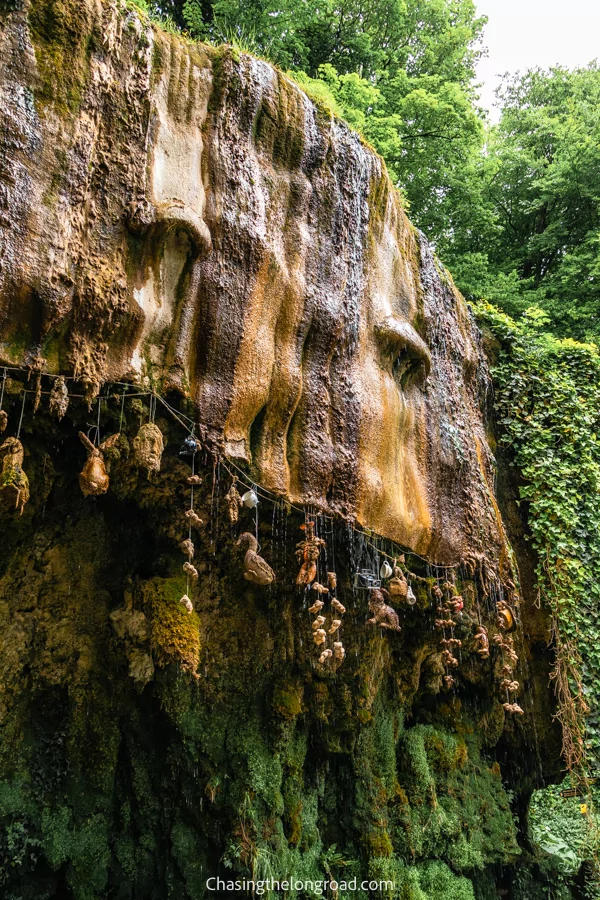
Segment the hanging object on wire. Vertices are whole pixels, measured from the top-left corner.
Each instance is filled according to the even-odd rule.
[[[98,496],[104,494],[108,491],[110,480],[105,463],[104,452],[115,446],[119,438],[119,434],[113,434],[97,448],[83,432],[79,432],[79,438],[89,454],[79,477],[79,484],[84,496]]]
[[[236,545],[246,550],[244,561],[244,578],[252,583],[263,586],[267,585],[273,582],[275,578],[275,573],[268,564],[258,553],[258,543],[256,537],[248,532],[243,532]]]
[[[382,580],[386,580],[390,578],[393,574],[393,570],[390,564],[386,558],[383,563],[380,569],[380,576]]]
[[[259,503],[259,499],[254,487],[244,493],[241,498],[241,502],[246,508],[253,509],[257,507]]]
[[[135,463],[142,468],[146,469],[148,475],[159,472],[160,470],[162,457],[164,450],[164,441],[162,433],[158,426],[151,421],[142,425],[133,441]]]
[[[377,625],[382,628],[399,632],[401,629],[398,616],[396,612],[387,601],[391,599],[389,593],[384,589],[372,589],[369,601],[369,610],[372,614],[372,618],[367,620],[367,624],[372,625]]]
[[[54,381],[50,394],[49,405],[50,413],[61,421],[67,411],[69,404],[69,394],[64,376],[58,376]]]
[[[504,600],[499,600],[497,606],[497,613],[498,627],[504,631],[510,633],[516,631],[516,619],[513,611]]]
[[[30,497],[29,480],[23,469],[24,450],[21,441],[11,436],[0,447],[0,458],[2,458],[2,470],[0,474],[0,493],[7,498],[10,504],[14,503],[14,508],[18,510],[21,516],[24,507]]]
[[[477,647],[477,652],[482,659],[488,659],[490,654],[489,649],[489,641],[487,629],[484,625],[479,625],[476,631],[473,639]]]
[[[371,570],[362,568],[355,572],[354,579],[354,588],[362,590],[372,590],[381,588],[381,580],[377,573],[371,571]]]
[[[189,434],[185,439],[179,451],[179,455],[182,457],[194,457],[202,448],[201,442],[193,434]]]
[[[242,502],[242,499],[237,489],[237,477],[234,477],[225,498],[227,504],[229,519],[231,524],[236,524],[239,519],[239,509]]]
[[[301,563],[301,567],[296,580],[296,584],[301,585],[309,585],[315,580],[317,573],[317,568],[316,564],[320,554],[321,547],[325,546],[325,541],[315,535],[314,531],[315,527],[315,523],[310,520],[300,526],[301,530],[305,531],[306,539],[296,544],[296,556],[299,563]]]
[[[179,602],[185,607],[186,611],[190,614],[192,613],[194,608],[191,600],[187,594],[184,594],[181,598]]]
[[[190,525],[198,530],[204,527],[204,521],[197,514],[193,508],[186,510],[185,517]]]

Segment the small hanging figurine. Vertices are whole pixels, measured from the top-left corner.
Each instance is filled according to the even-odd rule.
[[[239,509],[242,501],[236,486],[238,478],[234,477],[228,492],[225,497],[227,505],[230,523],[235,525],[239,519]]]
[[[326,642],[326,633],[324,629],[320,628],[313,632],[313,638],[314,642],[318,647]]]
[[[202,477],[196,474],[190,476],[186,479],[186,483],[191,486],[198,486],[202,484]]]
[[[318,592],[320,594],[328,594],[330,590],[326,587],[317,582],[313,582],[311,589]]]
[[[330,591],[334,591],[337,586],[337,576],[335,572],[327,572],[327,579],[328,587]]]
[[[378,625],[382,628],[399,632],[401,629],[398,616],[395,610],[385,601],[391,598],[385,589],[372,589],[369,602],[369,611],[373,614],[372,618],[367,620],[367,624]]]
[[[273,582],[275,578],[275,573],[263,558],[257,553],[258,547],[258,543],[254,535],[248,532],[243,532],[237,542],[237,546],[247,549],[244,561],[245,570],[244,573],[244,578],[252,583],[260,585],[267,585]]]
[[[310,606],[308,611],[313,614],[317,613],[323,608],[324,604],[323,600],[317,599],[312,606]]]
[[[315,630],[320,629],[326,620],[324,616],[320,615],[318,615],[314,621],[312,623],[312,629]]]
[[[448,674],[443,677],[443,683],[446,689],[451,689],[455,682],[455,680],[452,676]]]
[[[180,544],[180,548],[184,554],[186,554],[190,561],[194,558],[195,552],[195,548],[193,543],[190,539],[186,539]]]
[[[515,702],[511,703],[507,702],[502,704],[506,712],[513,714],[520,715],[524,715],[524,710]]]
[[[23,508],[30,498],[29,482],[28,478],[22,467],[24,456],[23,446],[19,439],[10,437],[0,447],[0,454],[3,458],[0,476],[0,493],[7,497],[10,503],[14,498],[14,506],[22,516]]]
[[[316,537],[314,533],[315,523],[309,520],[299,527],[306,533],[305,540],[297,543],[296,555],[298,562],[302,564],[296,580],[296,584],[301,585],[309,585],[315,580],[317,573],[316,563],[319,557],[321,547],[326,543],[323,539]]]
[[[84,496],[97,496],[108,492],[110,481],[106,468],[103,452],[114,446],[118,442],[119,434],[112,435],[97,448],[83,432],[79,432],[79,438],[89,454],[79,477],[79,484]]]
[[[192,614],[193,610],[193,605],[191,600],[187,594],[184,594],[179,602],[183,604],[188,613]]]
[[[332,657],[332,650],[330,649],[325,649],[321,654],[318,660],[320,664],[324,664],[327,660],[328,659]]]
[[[199,529],[203,527],[204,523],[202,519],[198,516],[194,510],[190,508],[185,512],[185,517],[193,528]]]
[[[183,571],[193,579],[197,580],[199,576],[197,569],[187,560],[183,565]]]
[[[479,645],[477,651],[481,658],[485,659],[489,658],[489,640],[486,627],[482,625],[479,625],[473,638],[475,643]]]
[[[334,609],[339,613],[343,615],[346,611],[346,609],[340,601],[335,598],[331,600],[331,605],[333,609]]]
[[[0,410],[0,434],[6,430],[8,423],[8,416],[5,410]]]
[[[407,597],[408,589],[409,588],[408,583],[401,568],[395,565],[393,569],[393,577],[390,578],[387,588],[391,596],[403,599]]]
[[[160,471],[161,461],[164,450],[164,442],[162,433],[158,426],[152,422],[148,422],[140,427],[137,436],[133,439],[134,457],[137,465],[146,469],[148,475],[155,473]]]
[[[55,379],[50,395],[49,404],[50,413],[61,421],[67,411],[69,404],[69,395],[64,376],[60,376]]]
[[[334,619],[331,623],[330,627],[328,630],[328,634],[333,634],[337,632],[342,624],[341,619]]]
[[[336,660],[344,660],[346,653],[345,649],[343,646],[342,642],[338,641],[333,643],[333,655]]]

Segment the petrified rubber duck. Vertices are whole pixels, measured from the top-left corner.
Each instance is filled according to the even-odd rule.
[[[345,615],[346,609],[340,601],[335,598],[331,600],[331,607],[336,610],[340,614]]]
[[[398,616],[396,612],[386,601],[390,598],[388,592],[384,589],[372,589],[369,602],[369,611],[373,614],[371,618],[367,620],[367,624],[378,625],[382,628],[399,632],[401,629]]]
[[[340,660],[344,660],[346,653],[345,649],[343,646],[342,642],[338,641],[333,643],[333,654],[335,659]]]
[[[7,498],[10,504],[14,500],[14,508],[18,510],[21,516],[24,507],[30,497],[29,480],[23,469],[24,449],[18,438],[10,437],[0,447],[0,456],[3,457],[2,464],[2,471],[0,475],[0,493]]]
[[[8,423],[8,415],[5,410],[0,410],[0,434],[6,430]]]
[[[318,661],[321,664],[325,663],[332,655],[332,650],[330,649],[325,649],[321,654]]]
[[[183,571],[188,575],[195,580],[199,578],[199,574],[196,568],[188,561],[183,564]]]
[[[320,628],[313,632],[313,639],[316,645],[319,646],[326,642],[326,633],[324,629]]]
[[[334,619],[331,623],[330,628],[329,626],[328,632],[329,634],[333,634],[338,631],[342,623],[340,619]]]
[[[489,640],[486,627],[482,625],[479,625],[475,633],[473,640],[478,646],[477,653],[484,659],[489,658]]]
[[[104,451],[108,450],[115,446],[119,438],[119,434],[112,435],[97,448],[83,432],[79,432],[79,438],[89,454],[79,477],[80,487],[84,496],[98,496],[104,494],[108,491],[110,481],[105,464]]]
[[[323,539],[316,537],[314,533],[315,523],[309,520],[304,524],[300,526],[301,530],[305,531],[306,538],[297,544],[296,555],[298,562],[302,564],[296,580],[296,584],[301,585],[309,585],[315,580],[317,572],[316,563],[319,557],[321,547],[326,543]]]
[[[188,613],[192,614],[193,610],[193,605],[191,600],[187,594],[184,594],[179,602],[183,604]]]
[[[317,582],[313,582],[311,589],[318,592],[320,594],[327,594],[329,593],[329,589],[321,584]]]
[[[51,414],[61,421],[67,411],[69,404],[69,395],[64,376],[60,376],[54,380],[54,384],[50,393],[49,404],[49,409]]]
[[[325,621],[325,617],[321,615],[320,615],[316,617],[316,618],[312,623],[312,629],[315,630],[320,629],[322,625],[323,625]]]
[[[188,521],[194,528],[198,529],[203,528],[204,524],[203,520],[199,517],[193,509],[186,510],[185,516]]]
[[[156,424],[152,423],[147,423],[142,425],[133,441],[134,455],[135,460],[138,466],[145,468],[148,474],[160,471],[162,456],[164,449],[164,442],[162,433]]]
[[[193,560],[195,553],[195,547],[193,543],[190,539],[186,539],[180,543],[180,547],[181,551],[186,554],[189,560]]]
[[[327,578],[328,586],[331,591],[335,590],[337,586],[337,576],[335,572],[327,572]]]
[[[228,510],[229,519],[231,524],[236,524],[239,519],[239,510],[241,503],[241,498],[236,486],[237,484],[237,478],[234,478],[227,494],[225,498]]]
[[[504,600],[499,600],[497,606],[497,615],[498,627],[504,631],[510,633],[515,631],[516,627],[516,621],[515,616],[512,610]]]
[[[309,609],[308,611],[313,614],[317,613],[323,608],[324,604],[323,600],[317,599]]]
[[[255,584],[264,586],[272,583],[275,578],[275,573],[267,563],[258,553],[258,543],[254,535],[248,532],[244,532],[237,541],[237,546],[247,549],[244,561],[244,578],[249,581]]]

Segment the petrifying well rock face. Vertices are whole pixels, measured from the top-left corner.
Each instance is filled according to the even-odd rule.
[[[203,49],[154,32],[123,6],[97,0],[73,0],[55,17],[53,3],[25,1],[21,10],[1,14],[0,57],[0,364],[25,366],[41,356],[46,371],[77,375],[91,397],[109,380],[155,381],[192,399],[200,424],[229,457],[248,462],[255,480],[288,499],[345,515],[439,562],[452,563],[504,544],[491,493],[491,466],[482,417],[488,377],[466,306],[406,218],[379,158],[344,125],[329,119],[290,81],[263,62],[225,50]]]

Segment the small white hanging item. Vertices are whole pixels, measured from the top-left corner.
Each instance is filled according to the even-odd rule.
[[[185,516],[189,523],[194,527],[198,529],[203,528],[204,524],[203,520],[199,517],[193,509],[186,510]]]
[[[339,613],[343,615],[346,611],[346,609],[340,601],[334,598],[331,602],[331,606]]]
[[[162,433],[156,424],[150,422],[141,426],[133,442],[135,460],[138,466],[145,468],[148,474],[160,471],[161,461],[164,450],[164,442]]]
[[[246,507],[252,509],[258,507],[259,500],[255,490],[251,489],[244,493],[241,499],[242,504]]]
[[[406,603],[411,606],[415,604],[417,599],[410,585],[408,585],[406,596]]]
[[[342,642],[334,642],[333,646],[334,658],[338,660],[344,660],[346,653],[345,649],[343,646]]]
[[[329,634],[333,634],[338,631],[339,628],[341,624],[342,624],[340,619],[334,619],[331,624],[330,629],[329,627],[328,632]]]
[[[193,610],[193,605],[191,600],[187,594],[184,594],[179,602],[183,604],[188,613],[192,614]]]
[[[190,539],[186,539],[180,544],[180,548],[184,554],[186,554],[189,560],[193,560],[195,553],[195,548],[193,543]]]
[[[321,615],[320,615],[316,617],[316,619],[312,622],[312,626],[313,630],[320,629],[322,625],[323,625],[325,621],[325,617]]]
[[[195,580],[199,578],[199,574],[196,568],[189,562],[185,562],[183,565],[183,571]]]
[[[60,376],[55,379],[50,395],[49,404],[50,413],[55,416],[60,422],[65,415],[69,405],[69,395],[64,376]]]
[[[332,655],[332,650],[330,649],[325,649],[321,654],[319,658],[319,662],[320,664],[324,664]]]
[[[318,599],[317,599],[311,607],[310,606],[308,610],[311,614],[315,614],[317,613],[323,608],[324,604],[322,600]]]
[[[385,580],[390,578],[393,574],[393,570],[386,558],[383,563],[380,569],[380,577]]]
[[[325,630],[321,628],[313,632],[313,638],[314,642],[318,647],[326,642],[326,634]]]

